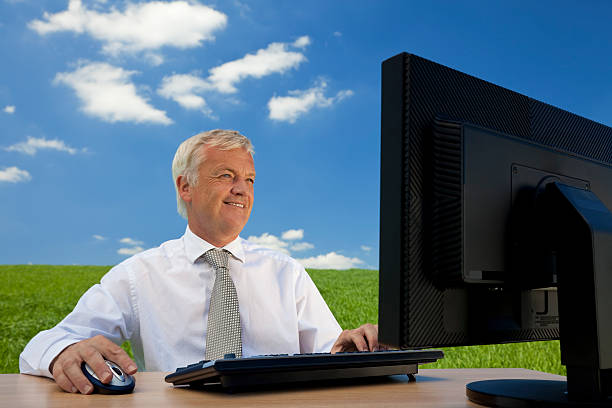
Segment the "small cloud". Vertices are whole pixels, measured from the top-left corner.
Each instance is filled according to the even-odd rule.
[[[363,246],[362,244],[361,249],[366,252],[370,252],[372,249],[372,247],[364,245]]]
[[[124,244],[129,245],[136,246],[143,245],[143,242],[141,241],[135,240],[131,238],[127,237],[119,240],[119,242]]]
[[[264,247],[282,252],[286,254],[290,254],[287,248],[288,244],[277,237],[268,233],[264,233],[260,236],[249,236],[247,240],[248,241]]]
[[[153,66],[157,66],[161,65],[164,61],[164,60],[163,56],[157,53],[151,52],[147,52],[149,53],[145,53],[144,58],[149,64]]]
[[[251,9],[249,5],[240,1],[236,0],[234,2],[235,7],[239,10],[239,15],[243,18],[245,18],[249,16],[251,12]]]
[[[136,247],[125,248],[121,248],[116,252],[121,255],[126,255],[131,256],[143,251],[144,249],[145,248],[138,246],[134,246]]]
[[[302,229],[291,229],[282,233],[281,238],[284,240],[298,240],[303,239],[304,234],[304,230]]]
[[[336,37],[341,37],[342,35],[342,33],[338,31],[336,31],[332,34]]]
[[[120,243],[131,246],[127,247],[120,248],[117,252],[118,254],[131,256],[143,251],[145,249],[140,245],[143,245],[143,241],[136,240],[128,237],[126,237],[119,240]]]
[[[107,239],[105,237],[100,235],[95,234],[91,236],[93,237],[93,238],[99,241],[103,241]]]
[[[306,268],[323,269],[349,269],[355,267],[365,262],[358,258],[350,258],[334,252],[330,252],[330,253],[313,257],[301,259],[295,259],[299,262]]]
[[[293,245],[292,245],[290,249],[293,251],[303,251],[307,250],[315,248],[314,247],[314,245],[310,243],[306,242],[300,242]]]
[[[32,177],[28,171],[24,170],[18,168],[13,166],[14,167],[7,167],[0,171],[0,182],[5,182],[14,183],[25,182],[30,181]]]
[[[3,111],[8,114],[14,114],[16,107],[12,105],[8,105],[4,107]]]
[[[311,44],[311,40],[310,40],[309,36],[302,36],[292,43],[293,46],[297,48],[304,48]]]
[[[81,61],[79,67],[73,72],[57,73],[53,83],[61,83],[73,88],[83,105],[82,109],[86,114],[112,123],[117,122],[123,122],[171,124],[172,120],[167,117],[165,111],[159,110],[150,105],[145,97],[138,94],[135,85],[129,80],[137,71],[127,71],[120,67],[116,67],[107,63]]]
[[[339,92],[333,97],[325,97],[324,93],[327,86],[326,81],[320,80],[318,85],[312,88],[305,90],[297,90],[289,91],[290,96],[280,97],[273,96],[268,102],[269,114],[269,118],[273,120],[294,123],[301,116],[307,113],[312,109],[316,107],[321,108],[328,108],[344,99],[353,95],[353,90],[343,90]]]
[[[20,142],[4,149],[8,151],[15,151],[29,155],[34,156],[38,150],[42,150],[44,149],[62,151],[66,152],[72,155],[76,154],[78,150],[67,145],[62,141],[58,139],[49,140],[44,138],[36,138],[28,136],[26,142]],[[81,152],[86,152],[88,149],[81,149]]]

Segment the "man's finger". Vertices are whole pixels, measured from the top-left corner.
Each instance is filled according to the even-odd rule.
[[[54,374],[54,377],[57,384],[61,388],[65,391],[67,392],[74,393],[78,392],[78,390],[70,380],[64,375],[63,371],[57,370],[57,374]]]
[[[125,372],[129,374],[134,374],[137,370],[137,366],[125,351],[119,346],[102,335],[98,335],[91,339],[94,347],[101,353],[104,358],[117,364]],[[112,378],[112,373],[110,372],[110,368],[106,367],[110,375],[109,382]]]
[[[363,326],[362,326],[364,330],[364,334],[368,344],[370,352],[378,349],[378,329],[377,325],[367,324]]]
[[[350,350],[354,350],[355,346],[351,337],[352,330],[344,330],[340,335],[332,347],[331,353],[334,354],[339,352]]]
[[[93,387],[82,372],[80,364],[76,364],[76,361],[71,364],[67,365],[64,369],[64,373],[70,381],[82,394],[89,394],[93,392]]]
[[[92,347],[87,347],[81,352],[81,356],[84,362],[88,364],[102,383],[109,383],[112,379],[113,375],[109,368],[105,362],[103,357],[98,350]]]
[[[105,353],[105,357],[120,366],[123,371],[131,375],[137,371],[137,367],[133,360],[129,356],[122,348],[113,343],[114,347],[110,349]]]
[[[344,330],[340,335],[332,347],[331,351],[332,355],[338,352],[350,350],[365,351],[374,351],[379,349],[378,336],[378,325],[366,324],[354,330]]]
[[[358,351],[367,351],[368,349],[368,344],[365,339],[363,333],[359,330],[355,330],[351,332],[350,339],[353,344]]]
[[[340,338],[334,344],[330,352],[332,354],[343,351],[343,345],[340,341],[339,343]]]
[[[353,330],[348,330],[342,333],[337,342],[338,347],[337,352],[346,351],[366,351],[368,347],[362,332],[358,329]]]

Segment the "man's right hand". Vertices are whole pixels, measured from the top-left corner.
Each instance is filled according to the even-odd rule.
[[[105,364],[104,359],[111,360],[121,367],[123,371],[131,375],[137,371],[137,366],[124,350],[100,334],[92,338],[80,341],[67,347],[54,359],[50,365],[50,370],[57,384],[65,391],[74,393],[79,392],[83,394],[89,394],[93,392],[93,387],[83,373],[81,367],[82,363],[85,362],[92,368],[98,378],[104,383],[109,383],[113,377],[109,367]]]

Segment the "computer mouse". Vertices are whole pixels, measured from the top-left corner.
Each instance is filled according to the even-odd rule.
[[[109,360],[105,360],[113,375],[111,382],[107,384],[101,382],[91,367],[85,362],[82,363],[82,371],[94,387],[94,393],[97,392],[103,394],[122,394],[131,393],[135,386],[135,381],[134,377],[126,373],[115,363]]]

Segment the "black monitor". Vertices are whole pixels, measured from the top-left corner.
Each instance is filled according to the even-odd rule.
[[[548,391],[554,396],[552,404],[588,399],[607,406],[612,390],[612,213],[612,128],[578,116],[482,80],[404,52],[383,62],[382,71],[379,333],[381,343],[400,348],[437,347],[561,339],[561,361],[567,368],[567,383],[529,385],[539,399]],[[524,384],[513,382],[468,385],[467,395],[475,402],[489,404],[530,400]]]

